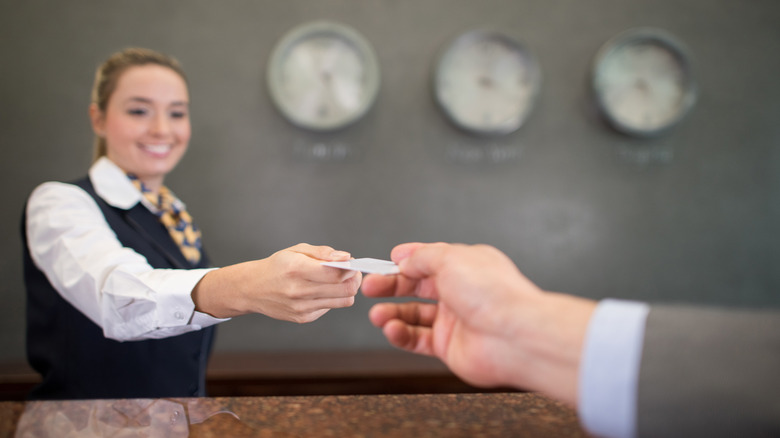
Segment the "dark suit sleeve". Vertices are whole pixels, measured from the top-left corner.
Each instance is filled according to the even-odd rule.
[[[706,309],[689,307],[658,306],[651,309],[648,317],[640,371],[638,394],[638,432],[640,437],[741,437],[780,436],[780,312],[749,310]]]

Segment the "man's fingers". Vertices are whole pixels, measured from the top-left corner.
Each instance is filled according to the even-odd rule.
[[[413,243],[400,245],[394,248],[392,256],[394,261],[398,264],[402,275],[411,278],[421,279],[434,276],[441,270],[445,262],[445,257],[451,245],[443,243],[422,244],[420,243]]]
[[[432,329],[428,327],[415,326],[407,324],[400,320],[390,320],[383,328],[383,333],[390,343],[395,347],[416,353],[432,356],[434,355],[434,351],[432,347]]]
[[[361,288],[364,294],[369,297],[387,297],[395,295],[396,287],[399,277],[398,275],[389,275],[369,274],[364,277]]]
[[[363,277],[362,288],[363,292],[366,296],[373,297],[397,297],[418,296],[418,289],[420,286],[420,280],[407,277],[403,275],[389,275],[371,274]]]
[[[411,255],[415,250],[421,246],[425,245],[424,243],[414,242],[400,244],[393,248],[391,252],[391,258],[395,263],[399,263],[401,260],[405,259]]]
[[[431,327],[435,321],[437,309],[437,305],[433,303],[411,302],[403,303],[382,303],[374,305],[369,313],[369,318],[375,326],[382,327],[392,320],[400,320],[411,325],[418,326]]]

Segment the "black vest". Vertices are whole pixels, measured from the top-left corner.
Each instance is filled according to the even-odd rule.
[[[102,329],[65,300],[51,285],[45,276],[31,260],[26,235],[26,215],[22,222],[22,236],[24,243],[24,271],[27,294],[27,354],[30,365],[41,374],[43,380],[30,394],[30,399],[82,399],[188,397],[205,395],[205,372],[214,334],[214,327],[162,339],[120,342],[106,338],[103,334]],[[121,243],[144,256],[152,267],[186,269],[209,266],[205,252],[198,267],[190,265],[157,217],[140,203],[128,210],[112,207],[96,194],[88,177],[74,183],[93,197]]]

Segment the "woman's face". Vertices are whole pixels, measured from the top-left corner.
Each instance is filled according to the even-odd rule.
[[[108,102],[105,113],[101,113],[94,105],[90,108],[95,132],[106,139],[107,157],[126,172],[134,174],[153,190],[158,189],[167,173],[175,167],[186,151],[191,134],[188,91],[185,81],[174,71],[162,66],[152,64],[132,67],[122,73]]]

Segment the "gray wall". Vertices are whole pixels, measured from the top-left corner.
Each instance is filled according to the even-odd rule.
[[[188,155],[167,182],[186,201],[202,228],[213,259],[221,265],[262,257],[299,242],[331,245],[362,257],[387,257],[394,244],[411,240],[481,242],[499,246],[541,287],[596,298],[608,296],[659,301],[684,301],[740,306],[779,306],[780,300],[780,3],[775,0],[573,0],[549,1],[341,0],[233,1],[169,0],[54,2],[5,0],[0,7],[0,136],[4,158],[0,163],[0,176],[5,190],[0,227],[0,297],[0,360],[24,357],[24,295],[20,265],[19,216],[28,193],[42,181],[71,179],[84,174],[90,162],[91,136],[86,114],[93,70],[108,54],[130,45],[146,46],[173,54],[183,62],[191,81],[193,138]],[[288,124],[272,106],[265,84],[265,63],[276,41],[294,25],[323,17],[355,27],[375,46],[384,76],[377,104],[360,123],[334,134],[310,134]],[[689,119],[671,133],[657,140],[636,141],[612,132],[596,117],[586,84],[593,55],[604,41],[626,28],[646,25],[666,28],[685,42],[693,55],[701,96]],[[521,131],[500,139],[480,139],[464,134],[445,121],[431,97],[430,80],[434,59],[445,44],[462,31],[485,25],[516,33],[537,53],[544,73],[543,89],[535,112]],[[372,300],[360,296],[353,308],[333,311],[314,324],[298,326],[251,315],[222,324],[217,347],[222,350],[364,349],[389,347],[365,317]],[[469,148],[511,148],[521,154],[500,162],[462,162],[460,152]],[[349,148],[350,156],[344,161],[317,161],[295,151],[318,143]]]

